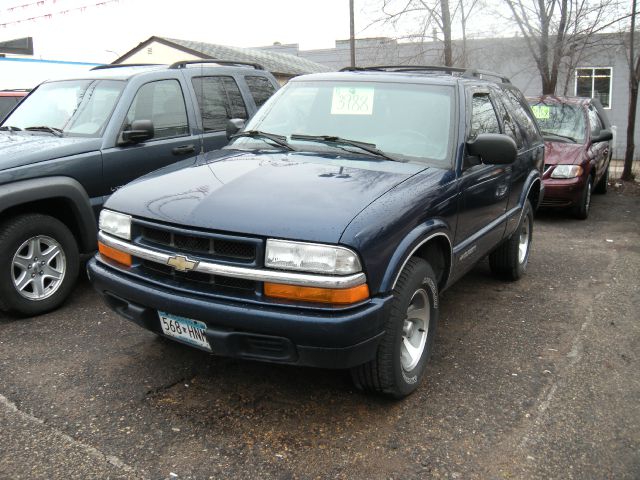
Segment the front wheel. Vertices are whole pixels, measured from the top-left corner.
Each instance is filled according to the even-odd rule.
[[[393,293],[391,312],[386,322],[385,331],[375,358],[370,362],[350,369],[354,384],[358,389],[379,392],[399,399],[410,394],[419,386],[432,350],[438,316],[438,292],[435,273],[425,260],[418,258],[411,258],[400,275]]]
[[[533,214],[530,202],[526,200],[519,225],[514,233],[495,250],[489,256],[490,268],[495,275],[506,280],[515,281],[522,277],[525,272],[529,257],[533,231]]]
[[[580,203],[575,207],[573,212],[576,218],[583,220],[588,218],[589,213],[590,209],[591,201],[593,179],[591,176],[587,181],[581,196]]]
[[[65,225],[53,217],[37,214],[29,214],[13,218],[0,225],[0,308],[23,316],[31,316],[41,314],[56,308],[66,299],[73,289],[79,270],[79,258],[78,247],[74,237]]]

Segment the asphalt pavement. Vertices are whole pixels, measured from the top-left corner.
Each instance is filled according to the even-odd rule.
[[[346,372],[273,365],[220,358],[158,338],[110,312],[85,279],[80,282],[71,300],[59,311],[27,320],[0,315],[0,478],[22,479],[57,478],[175,478],[348,479],[477,478],[640,479],[640,197],[637,192],[611,192],[593,197],[592,216],[584,222],[559,213],[543,212],[535,220],[533,249],[527,274],[520,282],[506,283],[493,278],[485,261],[442,295],[440,321],[434,354],[426,378],[416,393],[400,402],[356,392]]]

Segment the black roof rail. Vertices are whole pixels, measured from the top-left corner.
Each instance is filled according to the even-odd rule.
[[[91,71],[107,69],[118,68],[132,67],[149,66],[158,66],[162,64],[144,63],[132,63],[130,64],[111,64],[99,65],[94,67],[90,69]]]
[[[463,77],[468,78],[482,78],[485,76],[497,78],[503,83],[511,84],[511,82],[509,78],[500,74],[488,71],[475,69],[468,69],[464,72]]]
[[[204,59],[200,60],[193,60],[179,61],[174,63],[169,66],[170,69],[175,69],[186,68],[187,65],[198,64],[215,64],[227,66],[248,66],[252,67],[257,70],[264,70],[264,67],[262,65],[255,63],[239,61],[218,60],[214,59]]]
[[[452,74],[457,73],[466,78],[482,78],[486,76],[497,78],[503,83],[511,83],[509,78],[499,74],[482,70],[454,67],[426,65],[385,65],[381,66],[353,67],[345,67],[339,71],[370,71],[393,72],[403,73],[404,72],[444,72]]]

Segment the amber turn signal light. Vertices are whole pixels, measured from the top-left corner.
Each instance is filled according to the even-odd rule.
[[[334,289],[311,287],[306,287],[283,284],[269,283],[264,283],[264,295],[270,297],[290,300],[331,304],[352,304],[369,298],[369,293],[368,286],[364,284],[354,287],[343,289]]]
[[[131,255],[123,252],[99,242],[98,241],[99,252],[103,257],[116,262],[123,265],[128,266],[132,266],[132,259]]]

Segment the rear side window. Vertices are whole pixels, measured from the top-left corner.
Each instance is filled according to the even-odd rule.
[[[248,76],[245,79],[255,103],[258,108],[266,102],[275,91],[275,89],[266,77]]]
[[[151,120],[154,127],[154,139],[180,136],[188,134],[188,124],[185,103],[181,87],[177,80],[170,79],[147,83],[138,90],[127,115],[127,123],[129,127],[136,120]]]
[[[192,82],[198,103],[200,107],[204,131],[218,131],[225,130],[227,121],[232,118],[236,118],[247,119],[247,111],[240,91],[235,81],[232,77],[222,76],[211,76],[209,77],[193,77]]]
[[[488,94],[474,94],[472,100],[471,129],[469,135],[469,139],[473,139],[477,137],[477,135],[484,133],[501,133],[497,117],[489,96]]]
[[[535,142],[540,139],[537,127],[527,103],[519,92],[508,88],[503,89],[503,97],[510,108],[511,112],[522,129],[527,140],[530,144]]]

